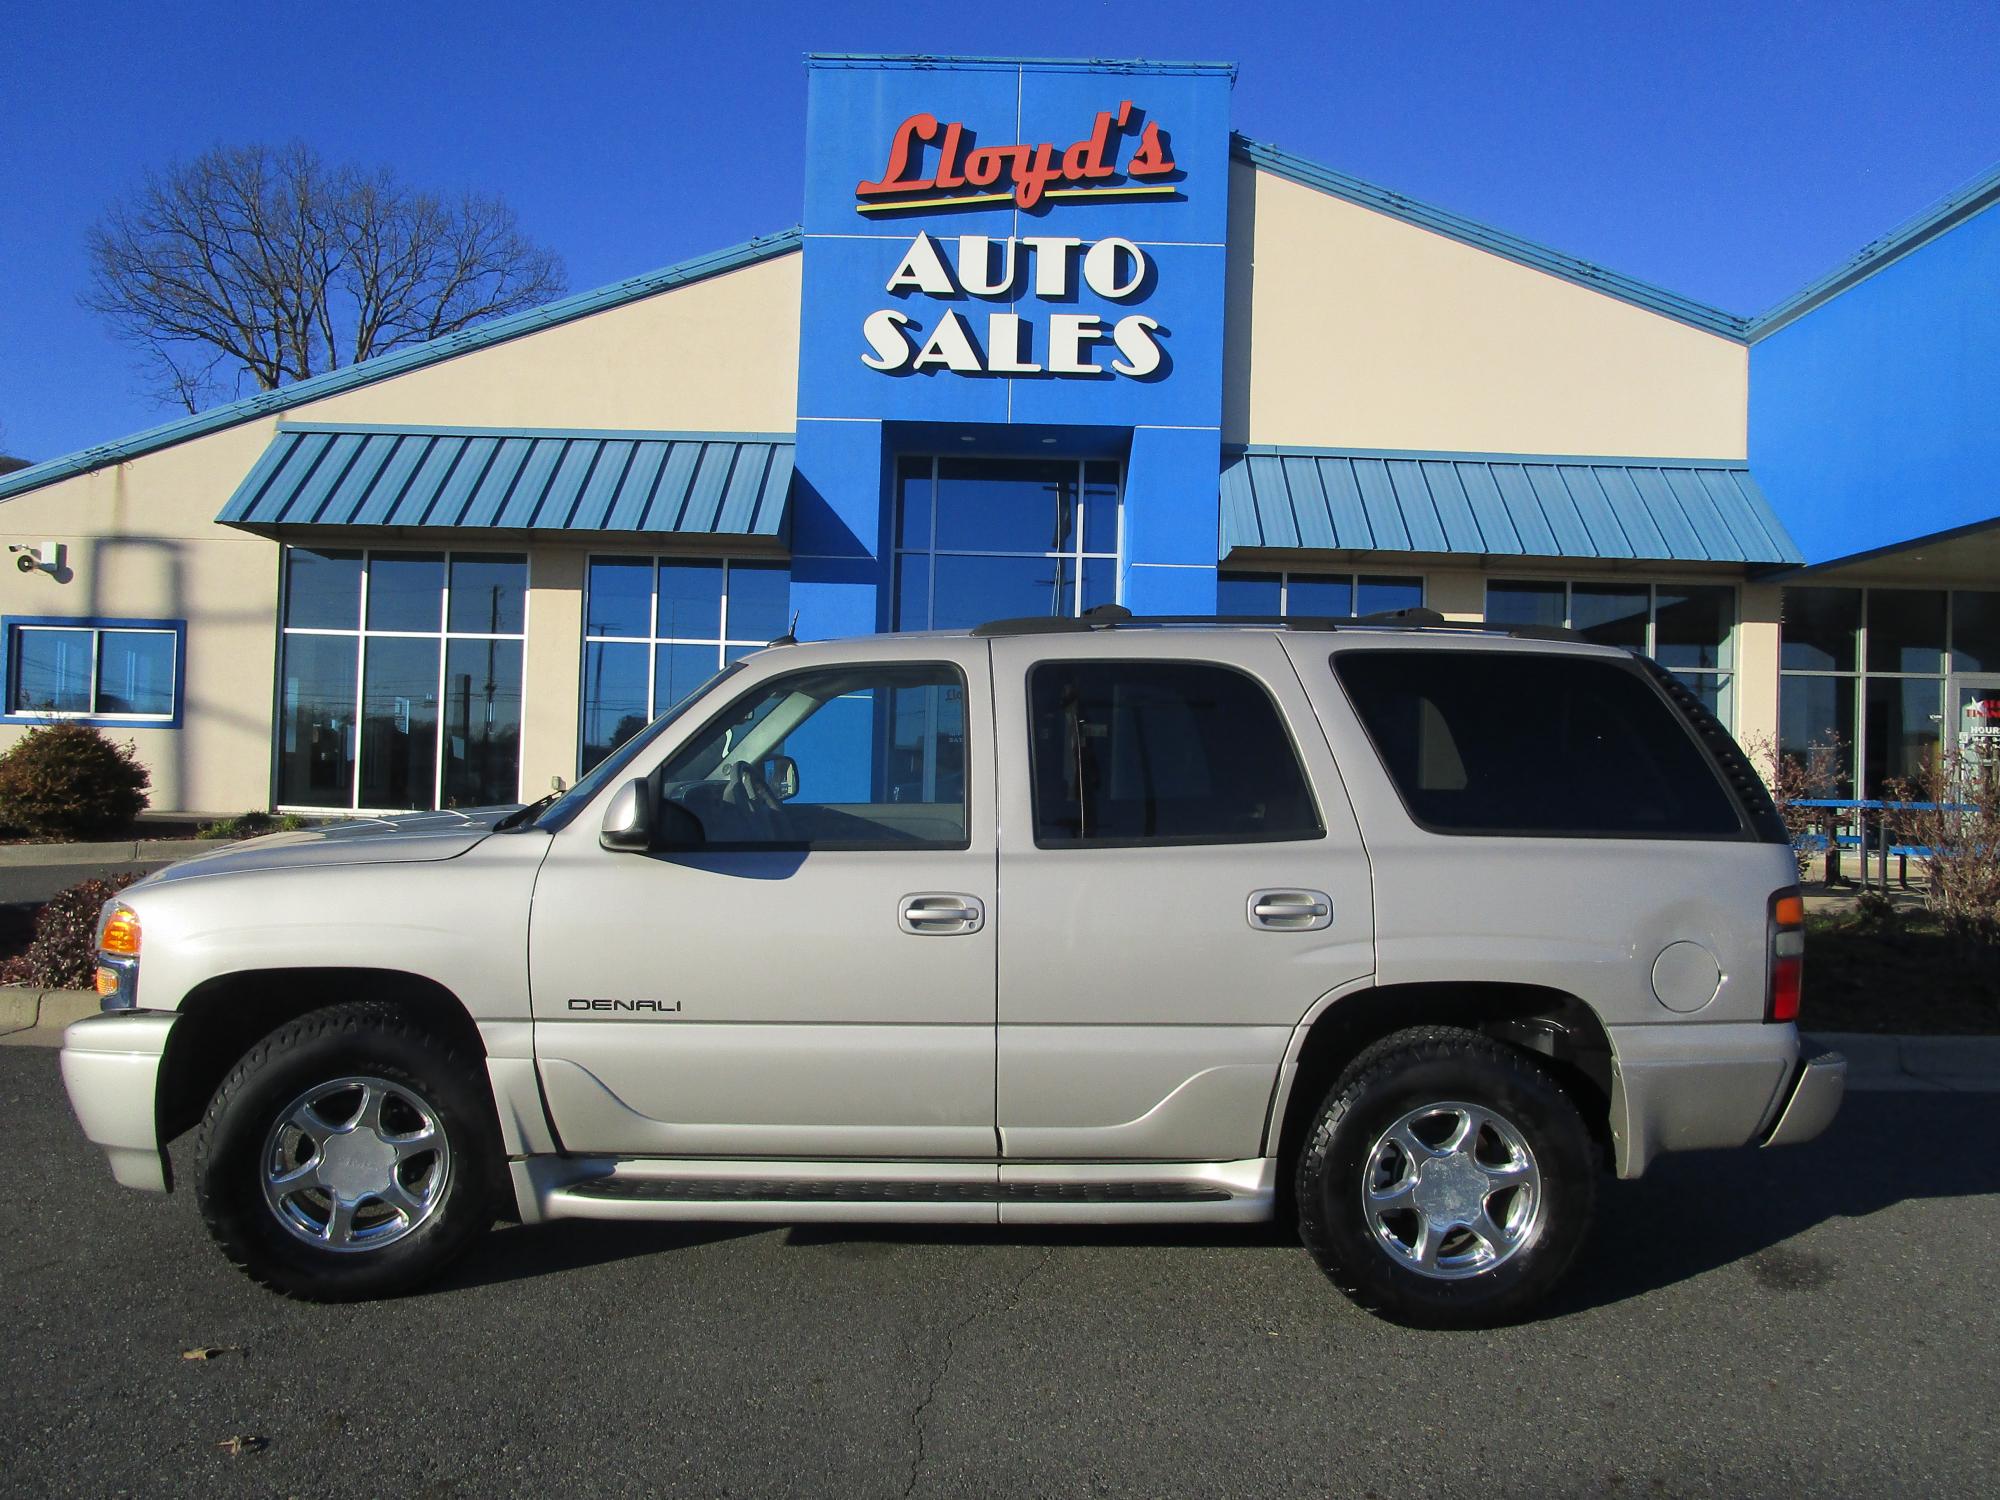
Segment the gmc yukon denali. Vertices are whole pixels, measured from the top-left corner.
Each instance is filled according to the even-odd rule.
[[[194,1196],[223,1254],[267,1287],[313,1300],[387,1296],[433,1276],[497,1218],[1021,1224],[1290,1221],[1330,1279],[1362,1307],[1413,1325],[1478,1325],[1517,1316],[1557,1283],[1583,1242],[1601,1177],[1637,1178],[1658,1152],[1804,1141],[1826,1128],[1842,1097],[1845,1062],[1800,1046],[1802,907],[1784,827],[1737,746],[1680,681],[1633,654],[1536,630],[1448,626],[1432,614],[1378,621],[1146,622],[1113,607],[1076,620],[1003,621],[968,632],[775,645],[737,662],[619,747],[564,794],[528,807],[379,819],[261,838],[159,871],[106,906],[99,931],[103,1013],[69,1029],[61,1061],[75,1113],[125,1185],[166,1190],[169,1142],[190,1130]]]

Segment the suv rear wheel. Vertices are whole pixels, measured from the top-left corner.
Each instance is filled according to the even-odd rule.
[[[310,1300],[337,1301],[393,1295],[434,1276],[492,1222],[495,1145],[475,1060],[428,1034],[393,1007],[364,1001],[309,1013],[254,1044],[215,1093],[196,1137],[196,1194],[209,1229],[230,1259],[253,1278],[285,1294]]]
[[[1595,1199],[1595,1147],[1572,1100],[1533,1057],[1469,1030],[1426,1026],[1399,1032],[1364,1050],[1335,1082],[1317,1116],[1298,1166],[1296,1190],[1300,1235],[1330,1279],[1360,1306],[1394,1321],[1419,1326],[1483,1326],[1513,1318],[1547,1293],[1566,1270],[1585,1235]]]

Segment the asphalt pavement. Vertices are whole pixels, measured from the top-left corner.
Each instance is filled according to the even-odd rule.
[[[1375,1321],[1347,1305],[1277,1230],[1037,1231],[564,1225],[497,1230],[436,1290],[392,1303],[330,1308],[285,1302],[241,1279],[209,1248],[189,1197],[153,1198],[118,1189],[67,1113],[50,1050],[0,1048],[0,1491],[36,1495],[1105,1495],[1598,1496],[1988,1493],[2000,1460],[1999,1314],[1989,1255],[2000,1240],[2000,1158],[1990,1149],[1998,1095],[1857,1093],[1825,1139],[1801,1148],[1666,1158],[1639,1184],[1607,1184],[1597,1227],[1567,1288],[1535,1323],[1485,1334],[1416,1333]]]

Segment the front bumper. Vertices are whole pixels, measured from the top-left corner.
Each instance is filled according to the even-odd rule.
[[[78,1021],[65,1030],[60,1066],[70,1102],[87,1138],[105,1150],[115,1179],[127,1187],[159,1192],[168,1190],[167,1167],[158,1137],[156,1099],[160,1067],[170,1030],[179,1017],[169,1012],[117,1011]]]

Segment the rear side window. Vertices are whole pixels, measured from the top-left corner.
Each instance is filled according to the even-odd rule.
[[[1252,842],[1315,838],[1323,832],[1294,745],[1268,692],[1243,672],[1213,663],[1122,661],[1045,661],[1028,674],[1035,837],[1038,847]]]
[[[1336,652],[1333,667],[1415,821],[1446,833],[1621,837],[1735,837],[1743,832],[1736,804],[1677,714],[1637,672],[1616,662],[1512,653],[1399,650]]]

